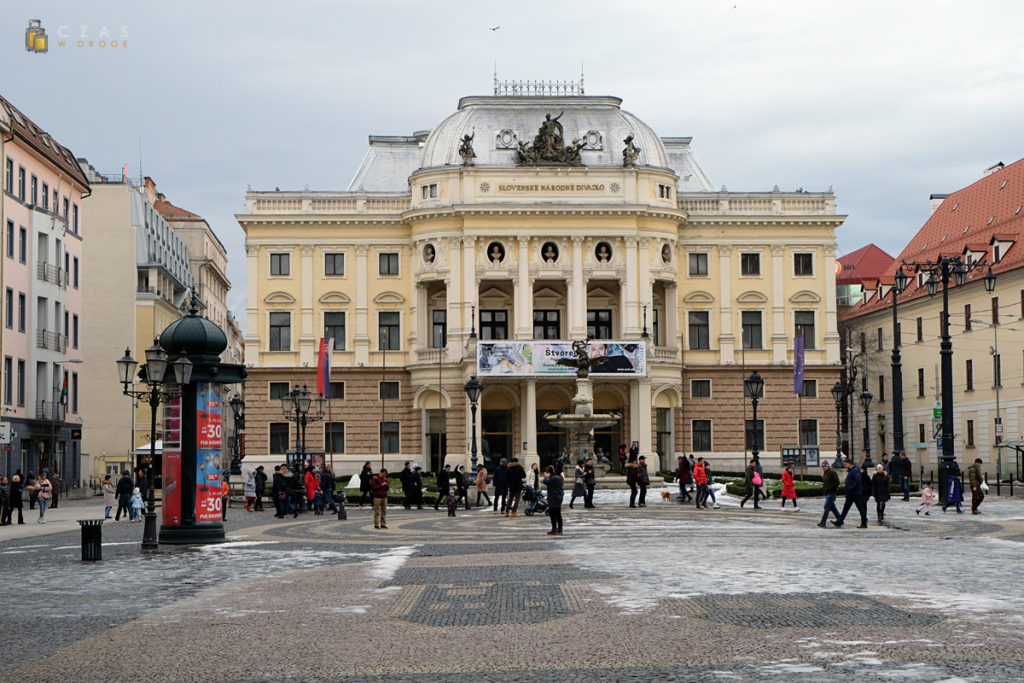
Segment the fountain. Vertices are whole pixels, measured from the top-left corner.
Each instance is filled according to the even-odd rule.
[[[614,413],[594,413],[592,382],[589,377],[590,368],[606,360],[606,356],[591,357],[588,352],[587,344],[583,341],[574,341],[572,345],[574,357],[558,359],[558,364],[576,369],[576,394],[572,400],[573,411],[546,414],[545,419],[552,425],[569,431],[570,447],[570,462],[562,464],[569,467],[582,459],[594,458],[595,473],[599,476],[603,476],[612,468],[612,463],[600,453],[595,455],[593,445],[593,430],[613,425],[621,419],[621,415]]]

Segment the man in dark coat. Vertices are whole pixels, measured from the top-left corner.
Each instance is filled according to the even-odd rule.
[[[255,484],[255,503],[254,510],[259,511],[263,511],[263,497],[268,478],[264,471],[264,467],[262,465],[257,468],[254,478]]]
[[[272,498],[276,511],[275,518],[284,518],[286,506],[285,502],[288,492],[288,480],[281,471],[280,466],[275,466],[274,469],[272,483]]]
[[[824,510],[821,520],[817,526],[822,527],[826,527],[826,522],[828,518],[829,512],[832,512],[836,520],[839,520],[840,514],[835,504],[839,486],[839,481],[837,473],[832,469],[828,461],[824,460],[821,466],[823,469],[823,485],[822,490],[825,497]]]
[[[684,456],[677,457],[677,464],[676,477],[680,492],[678,500],[681,504],[693,499],[688,490],[688,486],[692,480],[691,475],[691,470],[689,462]]]
[[[442,471],[438,473],[436,485],[438,489],[437,500],[436,498],[434,509],[438,511],[440,503],[446,499],[450,490],[451,486],[450,478],[451,474],[451,464],[445,464]]]
[[[125,469],[115,488],[115,493],[118,498],[118,507],[115,516],[115,521],[119,521],[120,516],[123,510],[126,516],[130,517],[130,500],[134,485],[130,476],[129,472]]]
[[[421,468],[419,465],[415,465],[410,476],[411,504],[415,504],[418,509],[423,510],[423,484]]]
[[[467,476],[464,465],[459,465],[455,474],[456,490],[456,506],[458,506],[460,500],[464,500],[466,511],[471,509],[468,496],[468,487]]]
[[[842,527],[848,512],[852,506],[856,506],[861,518],[861,524],[858,528],[867,528],[867,515],[865,502],[862,496],[862,480],[860,468],[855,465],[851,459],[847,457],[844,461],[844,466],[847,470],[845,482],[845,500],[843,509],[838,519],[831,523],[837,527]]]
[[[563,526],[561,510],[564,494],[564,479],[561,473],[561,469],[555,466],[549,466],[546,471],[547,475],[542,482],[547,488],[548,511],[552,527],[547,535],[561,535]]]
[[[508,476],[508,493],[509,501],[506,507],[505,516],[518,517],[517,511],[526,477],[526,471],[519,462],[517,458],[513,457],[509,465]]]
[[[504,514],[507,504],[508,482],[508,464],[506,458],[501,458],[493,476],[494,491],[493,510],[493,514]],[[498,503],[500,497],[501,502],[500,511]]]
[[[412,475],[411,461],[405,461],[404,466],[399,475],[400,482],[403,495],[402,504],[405,509],[410,509],[411,505]]]
[[[371,483],[374,476],[369,461],[366,460],[359,475],[360,487],[360,509],[364,506],[366,499],[370,498],[372,503],[372,490]]]
[[[324,500],[327,506],[335,513],[339,512],[334,500],[335,488],[335,479],[330,468],[325,465],[320,474],[320,488],[323,494]]]
[[[55,470],[50,478],[52,498],[49,505],[49,509],[57,509],[60,496],[62,492],[62,481]]]
[[[903,493],[903,501],[910,501],[909,483],[912,472],[912,465],[905,452],[900,452],[897,464],[899,467],[899,480],[898,482]]]

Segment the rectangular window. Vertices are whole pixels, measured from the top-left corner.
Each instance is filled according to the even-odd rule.
[[[923,423],[918,423],[918,432],[919,442],[922,443],[926,442],[925,426]]]
[[[13,329],[14,323],[14,293],[12,288],[6,288],[5,313],[5,326],[9,329]]]
[[[289,446],[289,432],[290,424],[286,422],[271,422],[269,425],[269,453],[273,455],[278,455],[287,453]]]
[[[802,336],[804,339],[804,348],[810,350],[815,348],[815,317],[813,311],[796,311],[794,314],[795,328],[795,336]]]
[[[923,341],[923,321],[922,317],[916,317],[916,341],[919,342]]]
[[[805,446],[813,446],[818,445],[818,421],[815,419],[802,419],[800,422],[800,445]]]
[[[379,253],[379,275],[386,276],[399,275],[399,253]]]
[[[494,340],[508,340],[507,310],[480,310],[480,338],[485,341]]]
[[[917,372],[918,388],[918,397],[925,397],[925,389],[924,368],[918,368]]]
[[[809,253],[796,253],[794,256],[794,274],[797,276],[813,276],[813,254]]]
[[[325,337],[333,340],[331,348],[334,350],[344,350],[346,345],[346,312],[324,312],[324,331]]]
[[[72,345],[76,350],[79,346],[79,318],[78,314],[74,314],[72,318]]]
[[[996,354],[992,356],[993,364],[993,376],[994,380],[993,387],[1002,387],[1001,376],[1001,354]]]
[[[52,210],[55,215],[59,209],[59,198],[58,191],[54,190],[52,193]]]
[[[534,321],[533,335],[534,339],[547,340],[556,340],[561,338],[560,333],[560,312],[557,310],[535,310],[533,315]]]
[[[21,359],[18,359],[17,364],[17,406],[25,406],[25,398],[26,368],[25,361]]]
[[[587,314],[587,336],[591,339],[612,339],[612,311],[609,309],[588,309]]]
[[[758,350],[762,349],[762,336],[761,315],[761,311],[743,311],[741,315],[743,341],[743,349],[749,350],[754,349]]]
[[[290,253],[270,253],[270,276],[286,276],[290,275]]]
[[[71,397],[70,401],[71,405],[71,411],[74,413],[78,413],[78,399],[79,377],[77,372],[73,372],[71,376]]]
[[[78,290],[79,287],[79,257],[74,257],[73,264],[73,287]]]
[[[38,195],[38,179],[36,175],[32,174],[30,178],[30,202],[34,207],[37,203]]]
[[[973,361],[972,358],[965,361],[965,391],[974,391]]]
[[[706,311],[689,311],[688,316],[689,340],[689,348],[692,350],[705,350],[709,349],[710,329],[709,320],[710,312]]]
[[[385,421],[380,423],[380,449],[382,454],[391,454],[400,452],[400,437],[399,422],[395,421]]]
[[[745,276],[756,276],[760,275],[760,254],[756,253],[741,253],[741,274]]]
[[[343,400],[345,397],[345,381],[331,381],[329,386],[330,398],[333,399]]]
[[[885,402],[885,375],[878,375],[878,402]]]
[[[396,381],[379,381],[379,396],[380,400],[398,399],[400,392],[400,384]]]
[[[711,394],[711,380],[705,379],[695,379],[691,381],[691,398],[710,398]]]
[[[9,194],[13,194],[14,169],[13,160],[9,157],[6,158],[5,175],[5,191]]]
[[[15,241],[15,226],[13,221],[9,220],[7,222],[6,245],[6,249],[7,257],[14,259]]]
[[[692,420],[692,439],[691,450],[699,452],[708,452],[712,450],[712,443],[711,420]]]
[[[378,312],[378,337],[379,349],[384,350],[398,350],[401,348],[400,339],[400,314],[397,312]]]
[[[23,202],[25,201],[26,191],[26,168],[19,166],[18,177],[18,199]]]
[[[25,227],[19,227],[19,260],[22,264],[27,262],[27,231]]]
[[[62,202],[63,210],[63,216],[66,222],[69,217],[69,211],[70,203],[68,197],[64,197]]]
[[[42,184],[41,198],[42,202],[42,207],[44,210],[48,210],[50,205],[49,198],[49,188],[48,183],[44,182]]]
[[[437,198],[438,194],[438,186],[435,182],[434,184],[430,184],[421,186],[421,191],[422,199],[426,199]]]
[[[999,301],[998,297],[992,297],[991,301],[992,321],[992,325],[999,325]]]
[[[272,401],[279,401],[287,396],[290,391],[290,385],[288,381],[280,382],[273,382],[269,382],[269,399]]]
[[[861,354],[866,353],[866,332],[860,332],[860,350]]]
[[[18,299],[18,332],[25,332],[26,328],[26,294],[19,292]]]
[[[1021,306],[1020,315],[1021,318],[1024,318],[1024,289],[1022,289],[1020,293],[1020,297],[1021,301],[1020,302]]]
[[[79,210],[78,203],[74,203],[72,209],[72,228],[74,233],[78,234],[78,228]]]
[[[881,352],[884,348],[883,339],[883,328],[878,326],[877,331],[877,350]]]
[[[965,331],[972,331],[971,312],[971,304],[965,304],[964,309],[964,323]]]
[[[807,398],[817,398],[817,380],[811,379],[804,379],[801,392],[800,391],[799,396]]]
[[[345,453],[345,423],[341,422],[327,422],[324,426],[324,436],[325,450],[329,453]]]
[[[659,309],[655,308],[652,311],[652,343],[656,346],[660,345],[660,326]]]
[[[688,255],[689,267],[689,276],[704,276],[708,275],[708,254],[704,253],[691,253]]]
[[[344,253],[325,253],[325,276],[344,276]]]
[[[290,313],[286,312],[270,312],[269,317],[270,328],[269,351],[286,351],[290,350]]]
[[[745,419],[745,428],[746,448],[750,450],[764,450],[764,443],[765,439],[764,428],[764,420],[758,418],[755,431],[755,421],[752,419]]]
[[[447,342],[447,336],[446,309],[436,309],[432,311],[432,327],[431,346],[434,348],[442,348],[446,346]]]
[[[974,420],[968,419],[966,422],[966,447],[973,448],[975,445],[974,424]]]
[[[4,374],[4,403],[10,405],[13,401],[13,358],[9,356],[5,356],[4,361],[4,366],[3,370]]]

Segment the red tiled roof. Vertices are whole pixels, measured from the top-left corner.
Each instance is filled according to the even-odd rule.
[[[885,276],[892,277],[903,262],[935,261],[940,256],[962,255],[967,247],[977,251],[986,251],[985,263],[990,264],[995,275],[1024,266],[1024,158],[993,172],[965,188],[948,195],[897,258],[885,271]],[[851,308],[843,318],[848,319],[888,306],[889,300],[882,302],[873,299]],[[915,277],[900,297],[901,301],[926,296],[926,287],[918,285]],[[992,252],[988,247],[994,238],[1001,242],[1014,242],[1002,254],[999,262],[992,265]],[[968,274],[968,284],[986,275],[987,268],[983,266]]]
[[[873,284],[875,280],[885,272],[894,261],[893,257],[875,245],[869,244],[849,254],[838,259],[839,269],[836,279],[836,285],[859,284],[866,282]]]
[[[200,219],[203,217],[176,206],[165,200],[158,200],[154,204],[154,208],[162,215],[166,218],[175,219]]]
[[[89,182],[84,173],[79,166],[73,153],[68,149],[59,143],[7,100],[0,95],[0,104],[6,111],[9,117],[12,132],[44,158],[51,162],[80,186],[84,192],[89,191]]]

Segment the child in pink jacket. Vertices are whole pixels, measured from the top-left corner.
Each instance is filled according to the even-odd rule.
[[[916,512],[919,516],[923,509],[926,515],[930,515],[930,509],[934,502],[935,498],[932,482],[928,481],[925,485],[922,491],[921,505],[916,510]]]

